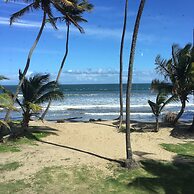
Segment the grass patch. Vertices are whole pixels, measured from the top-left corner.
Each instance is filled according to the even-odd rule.
[[[101,193],[106,194],[110,193],[133,194],[172,193],[192,193],[194,188],[194,164],[179,164],[165,163],[153,161],[144,161],[141,168],[131,170],[131,171],[121,168],[112,168],[113,175],[107,176],[103,171],[93,168],[85,166],[63,167],[55,167],[45,168],[36,174],[28,181],[31,184],[26,186],[25,181],[21,182],[12,183],[12,189],[9,188],[10,183],[3,183],[3,188],[0,182],[0,189],[5,188],[12,193],[19,191],[18,193],[24,193],[24,191],[29,190],[34,193],[50,194],[55,193],[64,193],[64,191],[68,194],[73,193],[78,194]]]
[[[28,193],[30,190],[29,191],[30,185],[23,182],[25,181],[21,180],[18,180],[20,181],[14,181],[7,183],[0,183],[0,194],[4,194],[19,193],[23,193],[21,194]]]
[[[35,137],[35,138],[39,140],[48,136],[49,135],[51,135],[47,132],[37,132],[39,133],[35,132],[31,134]]]
[[[108,177],[104,172],[93,167],[83,166],[76,166],[66,167],[62,166],[45,168],[37,173],[29,179],[20,181],[4,183],[0,183],[0,194],[13,193],[28,193],[29,190],[33,193],[50,194],[54,193],[58,194],[60,193],[73,194],[71,193],[80,194],[100,193],[105,194],[111,193],[128,194],[153,194],[157,193],[161,194],[168,193],[172,194],[185,193],[193,193],[194,187],[194,163],[180,163],[172,162],[174,163],[161,162],[150,160],[146,160],[141,163],[141,168],[132,169],[131,171],[112,165],[107,166],[111,172],[112,170],[112,175]],[[188,143],[184,144],[179,144],[175,145],[171,144],[162,144],[163,147],[178,154],[187,155],[193,158],[193,143]],[[2,169],[6,169],[10,170],[15,165],[16,167],[20,164],[12,164],[7,167],[3,166]],[[31,184],[26,184],[27,182]]]
[[[13,163],[1,164],[0,165],[0,172],[6,171],[10,171],[15,170],[21,166],[22,165],[18,162],[11,162]]]
[[[178,154],[178,156],[179,156],[190,159],[194,160],[194,143],[186,143],[182,144],[161,144],[162,147],[167,150]]]
[[[1,143],[0,146],[0,153],[9,152],[17,152],[21,151],[21,145],[25,144],[32,145],[38,145],[36,144],[37,140],[41,140],[42,138],[46,137],[51,134],[48,132],[34,132],[30,133],[28,132],[26,133],[21,137],[16,138],[8,140],[6,143]]]
[[[18,146],[14,144],[9,142],[9,143],[0,144],[0,153],[11,152],[17,152],[21,151]]]

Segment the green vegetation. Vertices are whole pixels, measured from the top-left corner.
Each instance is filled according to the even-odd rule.
[[[193,159],[194,161],[194,144],[192,141],[192,143],[176,144],[161,144],[163,148],[169,151],[176,153],[180,156],[184,157],[185,158]]]
[[[12,105],[12,100],[11,96],[7,90],[1,85],[0,86],[0,108],[5,109],[18,110],[13,106]],[[0,120],[0,127],[3,126],[8,127],[6,128],[10,129],[10,127],[7,122],[6,122],[2,120]],[[8,79],[5,77],[0,75],[0,81],[3,80]],[[2,135],[3,134],[0,134],[0,138]],[[1,130],[0,133],[2,132]]]
[[[0,194],[4,194],[17,193],[28,193],[24,191],[28,191],[29,190],[25,188],[30,188],[30,185],[29,184],[25,184],[23,180],[22,181],[20,180],[18,181],[17,181],[6,183],[0,183]]]
[[[50,100],[59,100],[63,99],[64,96],[58,85],[55,81],[49,81],[51,75],[47,74],[35,74],[35,75],[28,78],[24,77],[24,81],[23,81],[21,89],[23,95],[23,99],[21,103],[17,98],[17,103],[21,106],[23,113],[23,118],[22,125],[25,129],[28,127],[30,119],[32,115],[36,115],[42,109],[40,105],[42,103],[47,102]],[[21,72],[21,70],[19,76],[20,80],[21,80],[23,76]]]
[[[1,164],[0,165],[0,172],[6,171],[10,171],[15,170],[21,166],[22,165],[18,162],[11,162],[13,163]]]
[[[8,143],[0,144],[0,153],[9,152],[19,152],[20,150],[18,146],[11,142]]]
[[[156,79],[152,81],[151,85],[151,89],[156,92],[157,92],[156,100],[157,101],[153,102],[149,100],[148,99],[148,104],[149,104],[154,115],[156,120],[156,125],[155,132],[158,132],[159,130],[159,117],[164,107],[168,104],[173,101],[177,101],[177,96],[172,94],[172,85],[168,83],[167,83]],[[169,94],[173,95],[169,98]]]
[[[39,172],[32,178],[28,181],[28,185],[26,180],[6,183],[0,183],[1,190],[0,193],[10,193],[18,191],[18,193],[23,193],[27,190],[31,189],[32,192],[37,193],[65,193],[84,193],[120,193],[124,194],[130,193],[134,194],[167,193],[192,193],[193,189],[193,184],[191,184],[194,180],[194,165],[188,164],[179,164],[165,163],[153,161],[143,161],[142,164],[142,168],[134,169],[130,171],[122,168],[113,167],[113,175],[109,176],[100,170],[93,168],[85,166],[63,167],[55,167],[45,168]],[[13,185],[10,188],[9,185]]]
[[[21,145],[25,144],[32,145],[37,145],[36,142],[37,140],[41,140],[42,138],[46,137],[52,133],[50,132],[46,132],[37,131],[30,133],[31,132],[26,132],[23,137],[21,137],[14,139],[8,140],[8,142],[0,144],[0,153],[9,152],[17,152],[21,151]]]
[[[175,124],[185,111],[186,103],[189,99],[188,100],[188,95],[192,94],[194,90],[194,78],[193,80],[194,74],[194,48],[192,44],[188,44],[181,48],[177,45],[173,45],[172,48],[172,56],[171,58],[167,60],[163,59],[159,56],[156,57],[156,62],[155,60],[156,67],[156,71],[162,75],[163,75],[165,80],[169,82],[172,86],[172,94],[177,96],[179,100],[181,103],[181,108],[174,122]]]
[[[194,188],[193,184],[194,182],[194,162],[176,162],[176,156],[172,163],[168,162],[162,162],[150,160],[142,161],[141,163],[141,167],[129,170],[110,164],[107,168],[111,171],[111,175],[108,175],[101,170],[92,167],[84,166],[70,166],[72,167],[61,166],[47,167],[36,173],[34,176],[27,180],[23,180],[0,183],[0,194],[13,193],[25,193],[30,190],[33,193],[41,193],[45,194],[54,193],[74,193],[78,194],[87,193],[85,194],[92,193],[119,193],[123,194],[128,193],[133,194],[172,193],[192,193]],[[176,153],[181,156],[194,157],[194,143],[192,142],[182,144],[162,144],[163,147],[168,150]],[[20,165],[18,162],[0,166],[0,171],[11,170],[17,169]]]

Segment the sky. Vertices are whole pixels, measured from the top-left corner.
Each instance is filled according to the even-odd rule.
[[[119,83],[119,54],[121,37],[123,22],[124,0],[108,0],[104,1],[100,0],[89,0],[94,6],[93,11],[83,15],[89,22],[80,24],[85,30],[85,34],[80,34],[78,30],[71,24],[70,31],[69,54],[66,62],[59,82],[62,84],[88,84]],[[177,44],[181,47],[188,43],[192,43],[193,39],[194,19],[194,0],[147,0],[145,6],[140,26],[135,57],[133,77],[133,83],[150,83],[152,79],[159,78],[155,71],[155,59],[158,54],[167,59],[171,56],[171,48],[173,44]],[[24,69],[28,52],[34,41],[41,25],[42,15],[42,11],[32,11],[16,21],[11,27],[9,24],[10,15],[26,6],[22,1],[18,1],[6,3],[0,0],[0,56],[0,74],[10,78],[0,83],[7,84],[18,84],[18,69]],[[62,59],[65,51],[66,25],[62,23],[58,25],[58,30],[54,30],[51,25],[47,24],[32,58],[29,70],[27,76],[37,73],[50,73],[52,79],[55,79]],[[128,19],[124,53],[124,72],[123,81],[127,82],[127,74],[132,34],[136,16],[140,0],[129,0]],[[53,14],[59,14],[54,11]]]

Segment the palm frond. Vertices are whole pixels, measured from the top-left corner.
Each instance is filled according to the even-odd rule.
[[[158,114],[159,106],[155,103],[149,100],[148,99],[148,103],[150,106],[154,115],[157,116],[158,116]]]
[[[74,7],[76,6],[72,1],[68,0],[61,0],[61,1],[65,6],[69,6]]]
[[[161,81],[157,79],[156,79],[152,81],[151,86],[151,90],[152,90],[156,92],[162,92],[168,94],[172,93],[173,87],[171,83],[168,83],[164,81]]]
[[[41,86],[37,92],[37,96],[39,96],[43,94],[49,92],[47,91],[52,91],[54,89],[59,89],[57,83],[54,81],[50,81],[52,82],[49,82]]]
[[[8,80],[8,78],[2,75],[0,75],[0,81],[3,80]]]
[[[0,120],[0,126],[3,126],[1,125],[6,126],[9,130],[10,128],[10,127],[7,122],[6,122],[2,120]]]
[[[25,14],[26,13],[33,10],[34,8],[38,8],[38,6],[36,2],[34,2],[30,4],[24,8],[17,12],[11,15],[10,20],[10,24],[11,26],[14,21],[15,23],[15,20],[19,18]]]
[[[164,92],[162,92],[160,91],[157,96],[156,100],[156,104],[160,106],[160,105],[164,104],[168,97],[168,94]]]
[[[168,61],[164,59],[162,59],[160,55],[158,55],[155,60],[155,64],[156,66],[155,68],[156,72],[162,75],[164,75],[165,78],[167,78],[169,74],[169,70],[168,67],[171,61]]]
[[[74,20],[73,17],[69,16],[71,15],[66,15],[67,20],[71,22],[80,32],[80,33],[84,33],[84,29],[77,23],[78,22]]]
[[[7,93],[3,93],[1,94],[0,95],[0,108],[6,109],[10,109],[16,111],[17,111],[17,108],[16,108],[12,105],[13,103],[12,97]]]
[[[41,87],[41,86],[49,81],[50,75],[48,74],[42,74],[44,75],[40,74],[36,73],[38,74],[36,74],[33,76],[29,78],[29,80],[30,84],[34,86],[35,87]]]
[[[40,112],[42,110],[42,106],[39,105],[34,103],[29,102],[28,105],[29,108],[35,113]]]
[[[64,97],[63,93],[59,90],[54,90],[56,91],[51,91],[45,94],[44,94],[34,102],[38,104],[46,102],[50,100],[62,100]]]

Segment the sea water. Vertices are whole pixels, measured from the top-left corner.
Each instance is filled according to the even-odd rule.
[[[86,84],[82,85],[60,85],[65,97],[62,101],[53,101],[49,110],[45,118],[49,120],[67,119],[72,118],[76,118],[75,120],[87,121],[90,119],[94,119],[111,120],[119,117],[119,84]],[[150,84],[133,84],[131,96],[131,119],[138,121],[145,121],[147,122],[154,121],[154,117],[151,110],[150,106],[148,104],[148,99],[155,102],[156,94],[150,90]],[[194,111],[194,103],[193,96],[189,96],[189,101],[186,108],[185,112],[180,120],[191,121]],[[181,107],[181,102],[175,102],[167,105],[163,110],[162,115],[166,114],[168,112],[178,112]],[[12,112],[11,117],[13,119],[21,119],[22,115],[21,109],[20,112]],[[124,108],[124,115],[125,117],[126,91],[126,85],[124,84],[123,96]],[[10,91],[14,92],[17,86],[6,86]],[[47,104],[45,102],[42,106],[44,111]],[[19,94],[19,98],[22,102],[22,94]],[[4,112],[0,113],[1,118],[3,118]],[[19,108],[17,104],[15,105]]]

